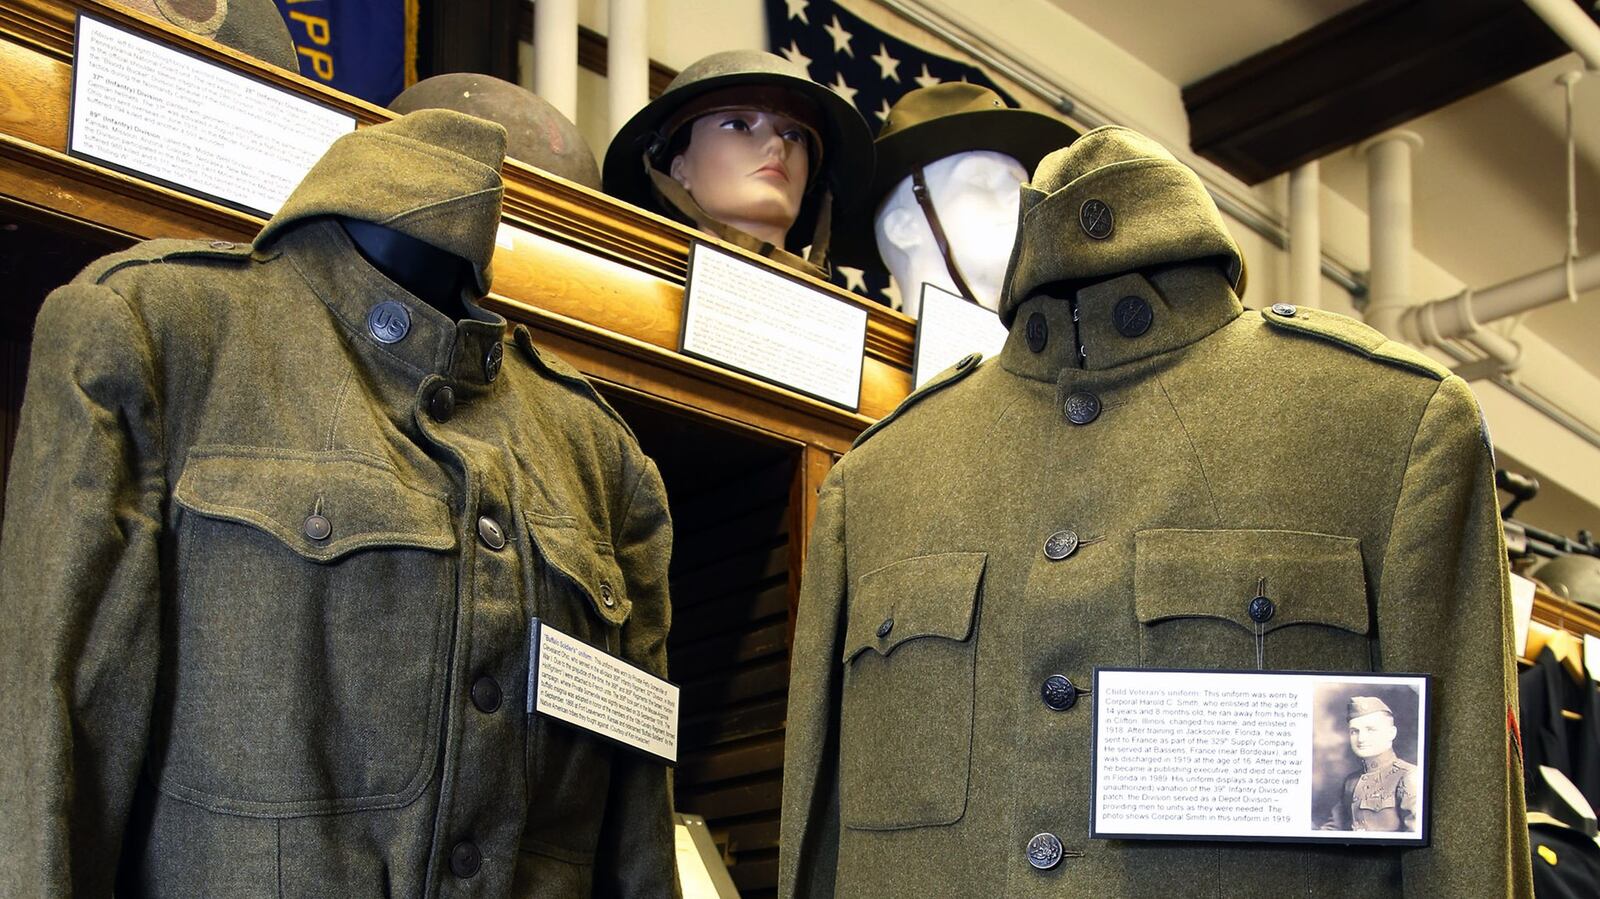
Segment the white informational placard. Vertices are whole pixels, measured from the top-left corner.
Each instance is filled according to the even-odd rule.
[[[1095,670],[1091,837],[1303,842],[1386,843],[1416,846],[1428,843],[1427,771],[1428,677],[1423,675],[1400,675],[1101,669]]]
[[[698,241],[691,245],[680,351],[856,412],[859,408],[868,311],[830,296],[795,278]]]
[[[70,154],[258,215],[272,216],[336,137],[356,129],[355,118],[147,37],[81,14],[78,18],[68,148]]]
[[[677,759],[680,688],[610,655],[606,650],[568,636],[536,619],[532,619],[528,693],[528,713],[536,712],[591,732],[610,741],[660,759],[671,766]]]
[[[1512,573],[1510,577],[1510,590],[1513,609],[1514,639],[1517,658],[1526,656],[1529,629],[1537,585],[1531,580]]]
[[[914,390],[919,388],[936,375],[971,353],[980,353],[986,358],[999,354],[1009,334],[996,313],[958,295],[931,284],[923,283],[913,363]]]

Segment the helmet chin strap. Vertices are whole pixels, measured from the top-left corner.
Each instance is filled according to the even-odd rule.
[[[827,280],[828,272],[826,262],[831,230],[832,193],[824,187],[818,201],[817,219],[808,256],[804,259],[742,230],[712,218],[677,181],[653,166],[647,154],[643,160],[653,188],[659,198],[687,218],[696,226],[727,242],[823,280]]]
[[[963,276],[956,261],[937,213],[926,181],[923,168],[919,166],[912,171],[912,191],[930,227],[935,242],[955,287],[964,298],[976,304],[981,305]]]

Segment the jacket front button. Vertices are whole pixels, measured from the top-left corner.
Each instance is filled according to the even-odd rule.
[[[476,874],[480,868],[482,859],[480,850],[473,843],[464,841],[456,845],[451,852],[450,865],[453,874],[460,878],[469,878]]]
[[[1275,614],[1275,602],[1266,596],[1257,596],[1250,600],[1247,606],[1247,613],[1250,619],[1258,624],[1264,624],[1272,619]]]
[[[477,709],[486,714],[495,712],[500,705],[502,698],[502,691],[498,684],[492,677],[482,676],[475,681],[470,691],[472,701]]]
[[[327,539],[331,534],[331,523],[328,518],[320,514],[313,514],[305,519],[303,527],[305,535],[313,541],[321,541]]]
[[[1101,401],[1094,393],[1079,391],[1068,396],[1064,405],[1065,414],[1068,421],[1076,425],[1086,425],[1094,421],[1101,412]]]
[[[1059,561],[1067,558],[1073,554],[1080,545],[1080,540],[1077,534],[1071,530],[1061,530],[1050,535],[1045,542],[1044,549],[1045,556],[1053,561]]]
[[[1079,691],[1069,678],[1063,675],[1056,674],[1046,678],[1041,687],[1041,696],[1046,706],[1055,711],[1065,711],[1071,709],[1077,702]]]
[[[480,538],[485,545],[494,550],[501,550],[506,544],[506,539],[503,531],[499,524],[492,518],[488,516],[483,516],[478,520],[477,528]]]
[[[1028,843],[1027,852],[1029,863],[1038,870],[1050,870],[1058,865],[1063,855],[1063,845],[1056,835],[1049,833],[1041,833],[1034,836]]]
[[[453,413],[455,407],[454,390],[448,385],[443,385],[434,391],[429,400],[429,413],[433,419],[441,423],[449,420]]]

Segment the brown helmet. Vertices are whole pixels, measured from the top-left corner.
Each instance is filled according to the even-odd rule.
[[[403,114],[430,108],[449,109],[501,124],[508,133],[506,156],[595,190],[601,189],[599,170],[593,153],[575,125],[549,102],[516,84],[488,75],[468,73],[450,73],[427,78],[406,89],[388,105],[391,110]]]

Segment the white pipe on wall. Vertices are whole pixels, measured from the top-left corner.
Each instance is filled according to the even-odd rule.
[[[577,121],[577,61],[578,9],[577,0],[538,0],[534,4],[534,91],[569,119]]]
[[[1524,0],[1527,6],[1533,11],[1584,60],[1586,67],[1591,71],[1600,72],[1600,27],[1585,14],[1578,5],[1570,0]]]
[[[1400,321],[1407,305],[1412,302],[1410,272],[1412,245],[1412,203],[1411,156],[1422,144],[1421,137],[1409,131],[1396,131],[1383,134],[1363,144],[1360,149],[1367,156],[1369,193],[1369,304],[1365,314],[1367,322],[1391,337],[1400,337]]]
[[[645,0],[608,0],[608,35],[607,80],[609,133],[614,135],[625,122],[649,101],[648,13]]]
[[[1315,307],[1320,306],[1322,268],[1319,194],[1320,190],[1320,167],[1318,161],[1311,161],[1291,170],[1289,184],[1290,224],[1289,255],[1290,278],[1289,295],[1294,303]]]

